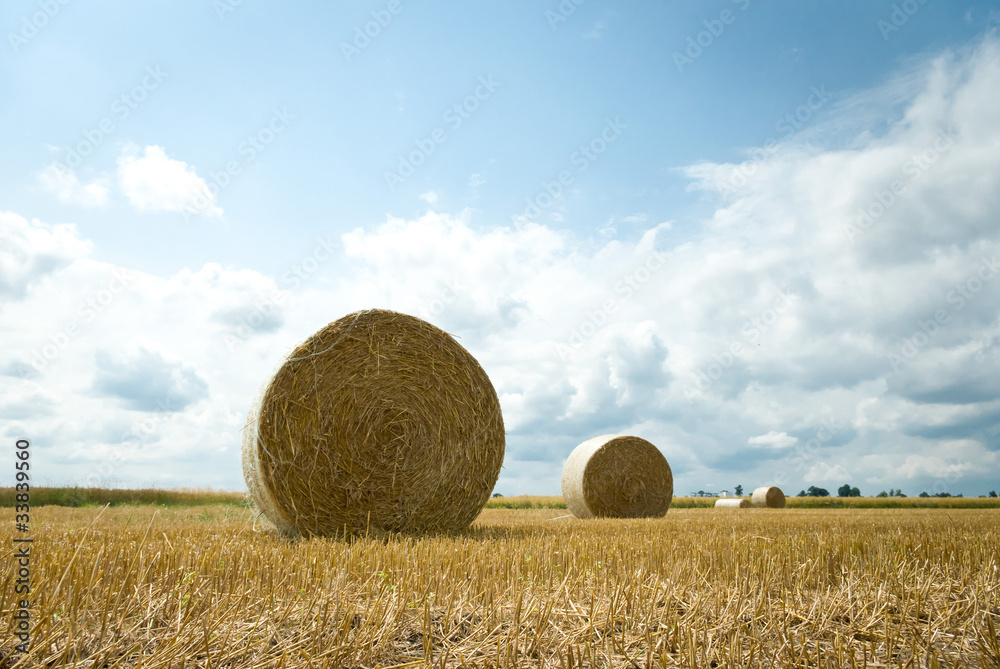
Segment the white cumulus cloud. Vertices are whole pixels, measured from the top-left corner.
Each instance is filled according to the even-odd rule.
[[[85,184],[81,182],[73,170],[54,163],[44,168],[38,175],[39,183],[48,191],[56,195],[61,202],[89,207],[98,207],[107,204],[110,189],[108,179],[102,177]]]
[[[49,225],[37,220],[31,220],[12,212],[0,212],[0,297],[23,297],[29,288],[75,261],[84,257],[90,253],[92,246],[91,242],[80,239],[74,225]],[[0,312],[4,305],[0,301]]]
[[[764,448],[781,449],[787,448],[795,445],[798,441],[797,437],[790,436],[785,432],[779,432],[771,431],[765,434],[756,436],[749,438],[747,443],[751,445]]]
[[[155,145],[146,146],[140,153],[138,147],[129,144],[118,159],[118,175],[121,188],[131,205],[140,211],[189,213],[221,217],[224,211],[217,206],[215,196],[204,179],[198,176],[195,169],[183,161],[170,158],[162,147]]]
[[[840,464],[831,465],[825,462],[818,462],[812,465],[804,477],[804,481],[808,483],[823,482],[845,482],[851,480],[851,474]]]

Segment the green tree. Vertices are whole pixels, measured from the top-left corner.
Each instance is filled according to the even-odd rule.
[[[828,490],[814,486],[810,486],[806,492],[807,496],[820,497],[827,497],[831,495]]]
[[[995,490],[991,490],[989,493],[989,497],[994,498],[995,498],[998,496],[996,491]]]
[[[919,494],[919,497],[924,498],[930,497],[930,495],[925,491],[924,491]]]
[[[881,498],[887,497],[891,496],[887,492],[883,490],[876,495],[876,497]]]
[[[838,497],[851,497],[851,486],[848,484],[844,484],[838,488]]]
[[[735,496],[739,497],[743,495],[743,489],[742,485],[736,485],[734,489],[734,492]]]
[[[856,487],[852,487],[851,489],[850,496],[853,497],[861,497],[861,491]]]

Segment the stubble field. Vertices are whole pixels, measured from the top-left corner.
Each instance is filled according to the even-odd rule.
[[[32,652],[16,666],[117,667],[700,667],[1000,667],[999,511],[982,509],[828,509],[744,510],[672,509],[663,520],[577,520],[558,509],[486,509],[470,530],[455,536],[286,540],[265,529],[248,508],[220,505],[190,508],[139,506],[100,508],[39,507],[32,513]],[[3,566],[3,655],[12,650],[15,564],[7,559]]]

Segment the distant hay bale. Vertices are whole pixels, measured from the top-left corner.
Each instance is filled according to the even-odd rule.
[[[286,535],[331,535],[369,531],[396,532],[451,531],[467,527],[483,508],[496,483],[504,457],[505,435],[499,401],[491,382],[479,363],[447,333],[415,317],[386,310],[369,310],[352,313],[328,325],[297,347],[264,385],[249,412],[243,440],[243,468],[250,494],[259,510]]]
[[[673,497],[673,478],[668,462],[659,450],[651,443],[638,437],[619,435],[604,435],[587,440],[576,447],[567,460],[562,473],[562,493],[568,509],[578,518],[605,517],[627,518],[662,517],[667,512]]]
[[[725,498],[723,499],[718,499],[715,503],[715,508],[751,508],[751,502],[744,498]]]
[[[755,489],[752,495],[752,506],[762,508],[784,508],[786,504],[784,493],[777,487],[772,486],[768,487],[762,487]]]

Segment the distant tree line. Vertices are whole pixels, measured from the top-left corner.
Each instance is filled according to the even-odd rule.
[[[827,489],[811,485],[808,489],[800,491],[797,496],[800,497],[827,497],[831,495]],[[837,493],[839,497],[862,497],[861,491],[857,487],[853,487],[846,483],[837,489]],[[877,498],[898,497],[906,497],[907,495],[900,489],[893,489],[891,488],[887,491],[883,490],[876,495]],[[926,498],[930,497],[947,498],[953,497],[960,498],[964,496],[962,494],[952,495],[951,493],[943,492],[932,494],[925,492],[920,492],[919,497]],[[995,498],[999,496],[995,490],[991,490],[987,495],[980,496],[985,497]]]
[[[798,493],[797,497],[829,497],[830,493],[827,489],[814,486],[810,486],[809,488]],[[839,497],[862,497],[861,490],[846,483],[838,488],[837,493]],[[883,490],[875,496],[881,498],[890,497],[906,497],[902,490],[891,488],[887,491]],[[923,491],[918,497],[937,497],[941,498],[952,497],[951,493],[938,493],[931,495]],[[743,485],[735,485],[734,490],[735,496],[739,497],[743,495]],[[711,496],[715,494],[699,490],[694,496]],[[986,496],[995,498],[999,495],[995,490],[991,490]],[[502,497],[501,493],[492,493],[494,498]],[[961,493],[954,497],[962,497]]]

